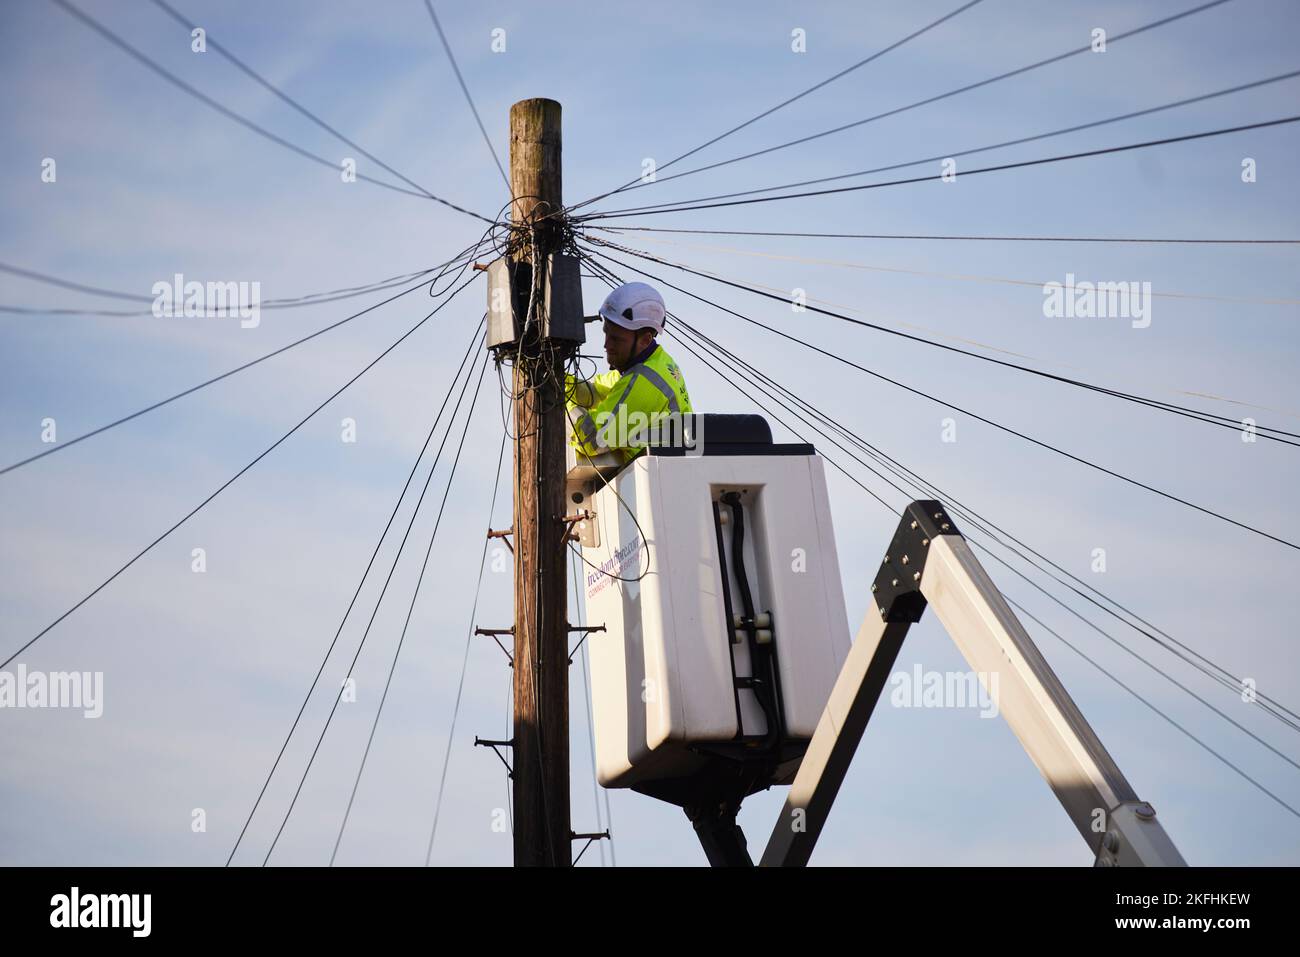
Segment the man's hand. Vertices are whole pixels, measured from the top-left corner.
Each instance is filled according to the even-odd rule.
[[[566,396],[572,404],[585,408],[590,408],[599,402],[596,392],[589,380],[577,379],[570,375],[566,379]]]

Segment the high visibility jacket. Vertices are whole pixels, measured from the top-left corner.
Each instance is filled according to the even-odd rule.
[[[660,345],[656,344],[650,354],[622,372],[614,370],[583,381],[566,376],[566,405],[572,427],[570,442],[578,451],[580,462],[583,455],[593,456],[602,452],[618,452],[625,462],[636,456],[646,445],[647,434],[656,422],[669,413],[691,413],[692,409],[683,374],[678,366]]]

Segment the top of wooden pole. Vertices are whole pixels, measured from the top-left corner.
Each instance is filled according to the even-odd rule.
[[[514,199],[510,220],[517,225],[527,222],[533,217],[558,212],[562,207],[561,148],[561,104],[553,100],[542,98],[533,98],[516,102],[510,109],[510,170],[511,188]]]

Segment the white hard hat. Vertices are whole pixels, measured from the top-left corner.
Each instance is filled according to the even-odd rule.
[[[663,332],[666,311],[663,298],[655,288],[643,282],[629,282],[612,290],[599,309],[600,317],[620,326],[631,330],[650,328],[658,332]]]

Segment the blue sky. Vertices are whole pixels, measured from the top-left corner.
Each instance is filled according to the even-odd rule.
[[[104,717],[45,710],[0,712],[0,861],[10,864],[223,863],[390,511],[484,304],[476,284],[250,472],[20,658],[32,669],[104,671]],[[264,299],[349,286],[432,266],[478,239],[483,224],[436,204],[355,182],[274,146],[172,88],[50,2],[19,0],[0,10],[4,181],[0,182],[0,262],[139,294],[174,274],[260,282]],[[649,234],[626,242],[739,281],[806,293],[882,324],[918,326],[1031,357],[1030,365],[1236,417],[1247,402],[1260,422],[1297,432],[1300,276],[1294,247],[907,242]],[[1300,702],[1294,634],[1300,554],[958,416],[956,443],[940,441],[944,410],[665,289],[668,307],[1054,560],[1285,704]],[[563,103],[565,200],[582,200],[638,176],[646,156],[662,163],[959,6],[930,0],[909,4],[440,4],[440,16],[491,139],[505,161],[509,104],[542,95]],[[1300,81],[1294,81],[959,162],[957,181],[643,218],[652,227],[839,232],[1295,238],[1299,203],[1294,126],[963,179],[961,169],[1260,121],[1294,113]],[[0,646],[9,654],[220,485],[429,310],[413,295],[218,385],[0,479]],[[939,155],[1165,103],[1296,69],[1297,9],[1282,0],[1237,0],[1111,47],[819,141],[627,194],[639,203],[687,199]],[[219,42],[370,151],[438,195],[491,217],[505,191],[421,2],[350,4],[176,1]],[[674,283],[1081,456],[1294,541],[1300,533],[1291,494],[1300,476],[1293,450],[993,367],[654,267]],[[813,861],[817,864],[1091,864],[1086,848],[1007,727],[971,710],[878,708]],[[499,392],[487,381],[339,858],[343,864],[423,862],[457,685],[500,436]],[[40,421],[52,416],[66,439],[253,358],[378,300],[374,297],[264,314],[256,330],[226,320],[0,315],[0,445],[4,465],[42,450]],[[890,109],[1087,43],[1094,26],[1114,34],[1195,4],[989,1],[679,165],[717,161]],[[1297,864],[1300,821],[1033,625],[1029,630],[1128,777],[1192,864]],[[358,663],[358,702],[342,706],[271,862],[327,862],[434,519],[425,508]],[[511,839],[490,826],[507,793],[500,763],[471,739],[505,736],[508,671],[495,645],[472,645],[433,862],[508,864]],[[1004,590],[1281,799],[1300,805],[1300,774],[992,562]],[[80,1],[84,9],[223,104],[331,160],[351,153],[212,54],[192,54],[187,33],[149,3]],[[849,619],[855,629],[896,518],[827,468]],[[237,859],[262,860],[378,593],[369,585]],[[618,864],[703,864],[703,856],[681,811],[629,792],[610,794]],[[1044,318],[1040,284],[1067,277],[1152,283],[1152,324]],[[1287,754],[1298,752],[1289,731],[1124,629],[1104,627]],[[596,829],[580,673],[574,672],[574,829]],[[119,304],[0,274],[0,303],[33,307],[116,308]],[[749,411],[752,405],[670,341],[698,410]],[[897,668],[966,669],[931,616],[909,636]],[[476,623],[500,628],[510,619],[510,576],[487,570]],[[764,844],[783,795],[752,797],[741,814],[753,849]],[[190,572],[192,548],[207,549],[208,573]],[[342,418],[357,420],[358,442],[339,441]],[[43,158],[57,160],[57,183],[40,181]],[[807,31],[807,53],[790,51],[792,29]],[[1090,571],[1096,547],[1107,549],[1107,572]],[[1244,157],[1257,161],[1257,182],[1240,179]],[[206,833],[189,828],[197,807],[207,811]],[[510,523],[503,491],[493,525]]]

